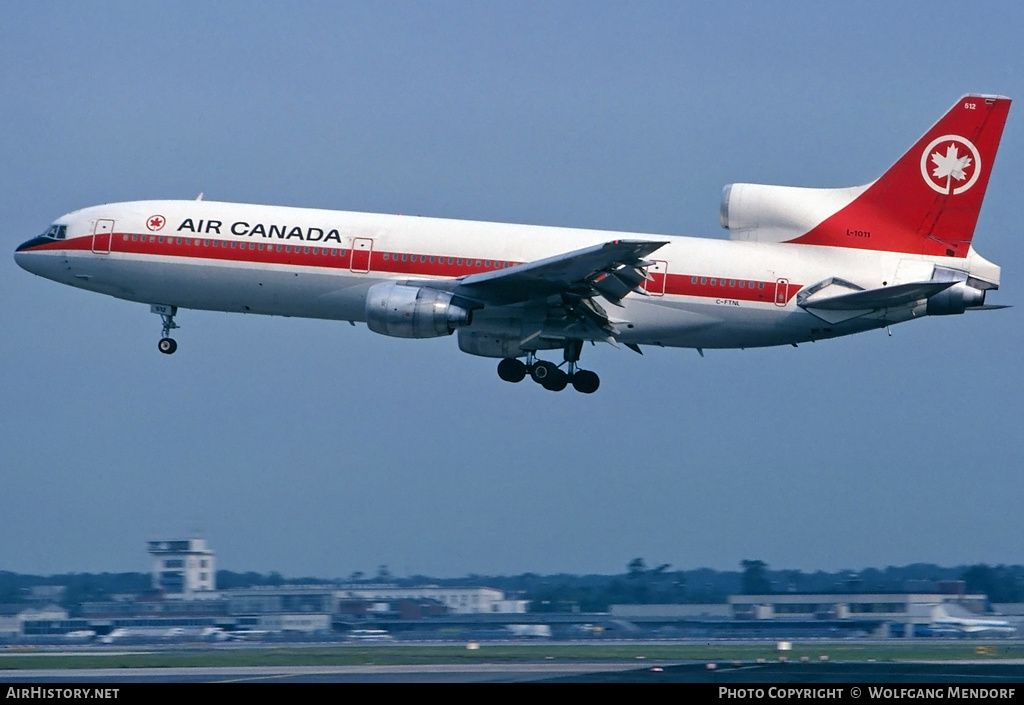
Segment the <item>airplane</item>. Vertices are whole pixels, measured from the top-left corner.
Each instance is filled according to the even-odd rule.
[[[393,636],[385,630],[381,629],[352,629],[346,635],[347,639],[355,641],[390,641],[395,640]]]
[[[167,627],[117,627],[99,639],[101,644],[111,644],[123,641],[141,641],[178,640],[190,637],[206,636],[206,630],[199,628]]]
[[[925,627],[927,632],[933,635],[974,636],[997,635],[1010,635],[1015,634],[1017,630],[1007,620],[995,619],[984,619],[971,616],[961,607],[959,611],[964,614],[951,615],[947,607],[940,604],[931,606],[929,615],[932,621]]]
[[[528,376],[547,390],[594,393],[601,383],[597,374],[579,367],[584,342],[623,345],[642,354],[642,346],[708,349],[793,345],[849,335],[927,316],[1003,307],[985,304],[986,294],[1000,286],[1000,268],[976,253],[971,243],[1011,101],[996,95],[965,95],[875,182],[850,188],[814,188],[738,183],[724,187],[720,220],[730,239],[698,238],[216,202],[202,199],[137,201],[84,208],[57,218],[45,233],[18,246],[14,258],[23,269],[54,281],[150,306],[163,322],[159,351],[172,355],[178,344],[170,335],[180,308],[364,322],[374,333],[401,338],[431,338],[457,334],[460,351],[499,360],[498,376],[511,383]],[[562,363],[539,359],[540,352],[562,350]]]

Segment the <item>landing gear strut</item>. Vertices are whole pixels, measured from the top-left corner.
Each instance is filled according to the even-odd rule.
[[[177,308],[173,306],[155,304],[151,306],[151,312],[160,315],[163,323],[162,332],[162,336],[158,344],[158,348],[160,352],[169,355],[174,353],[177,348],[177,343],[174,339],[169,337],[170,331],[180,327],[174,322],[174,317],[177,312]]]
[[[526,362],[513,358],[505,358],[498,364],[498,373],[500,378],[505,381],[516,383],[524,379],[527,374],[537,383],[549,391],[560,391],[566,388],[570,382],[579,393],[591,394],[598,389],[600,382],[598,375],[593,372],[579,369],[578,364],[583,344],[583,340],[571,340],[566,343],[564,350],[564,362],[560,365],[537,359],[533,350],[527,353]],[[566,369],[560,369],[564,365]]]

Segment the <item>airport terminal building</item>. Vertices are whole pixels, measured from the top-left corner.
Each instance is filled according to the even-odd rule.
[[[939,605],[977,615],[984,614],[988,599],[984,594],[902,592],[898,593],[796,593],[731,595],[728,600],[732,620],[764,620],[784,623],[788,622],[822,620],[876,622],[880,625],[875,636],[913,636],[915,627],[927,625],[932,621],[930,608]]]
[[[403,638],[638,638],[805,638],[937,636],[935,607],[945,614],[944,635],[967,635],[986,625],[1001,636],[1022,636],[1024,606],[1002,605],[1006,618],[994,619],[987,613],[987,596],[965,592],[963,583],[938,584],[936,592],[765,593],[732,595],[722,604],[616,604],[605,613],[555,612],[530,613],[527,600],[508,598],[502,590],[486,586],[444,587],[436,585],[406,586],[364,583],[263,586],[216,590],[214,553],[203,539],[149,541],[146,548],[152,559],[152,591],[79,604],[72,616],[57,604],[62,588],[34,587],[31,604],[0,605],[0,641],[126,637],[165,638],[294,638],[341,639],[362,632],[401,634]]]

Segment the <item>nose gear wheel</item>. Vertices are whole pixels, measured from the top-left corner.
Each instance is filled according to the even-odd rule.
[[[155,304],[151,306],[151,312],[160,314],[162,322],[162,336],[158,344],[158,349],[161,353],[169,355],[174,353],[177,349],[177,343],[173,338],[169,337],[171,330],[179,328],[174,319],[178,308],[174,306],[160,305]]]

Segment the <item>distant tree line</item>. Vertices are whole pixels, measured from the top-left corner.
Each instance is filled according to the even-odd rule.
[[[650,568],[642,557],[629,561],[624,573],[613,575],[540,575],[533,573],[509,576],[471,574],[461,578],[441,578],[419,575],[395,577],[384,564],[370,577],[357,570],[344,579],[327,580],[314,577],[286,578],[276,571],[270,573],[217,571],[217,587],[221,589],[325,583],[344,584],[392,583],[401,586],[432,584],[448,587],[485,586],[502,589],[510,599],[527,599],[533,612],[605,612],[612,603],[723,603],[730,594],[755,594],[793,592],[936,592],[941,582],[963,580],[966,592],[986,594],[991,602],[1024,602],[1024,566],[980,564],[948,568],[927,564],[837,572],[786,570],[771,570],[763,560],[743,559],[739,571],[719,571],[710,569],[674,570],[667,562]],[[63,586],[59,603],[75,615],[83,602],[108,600],[117,595],[153,595],[149,573],[73,573],[49,576],[34,576],[0,570],[0,604],[18,604],[30,601],[33,586]]]

